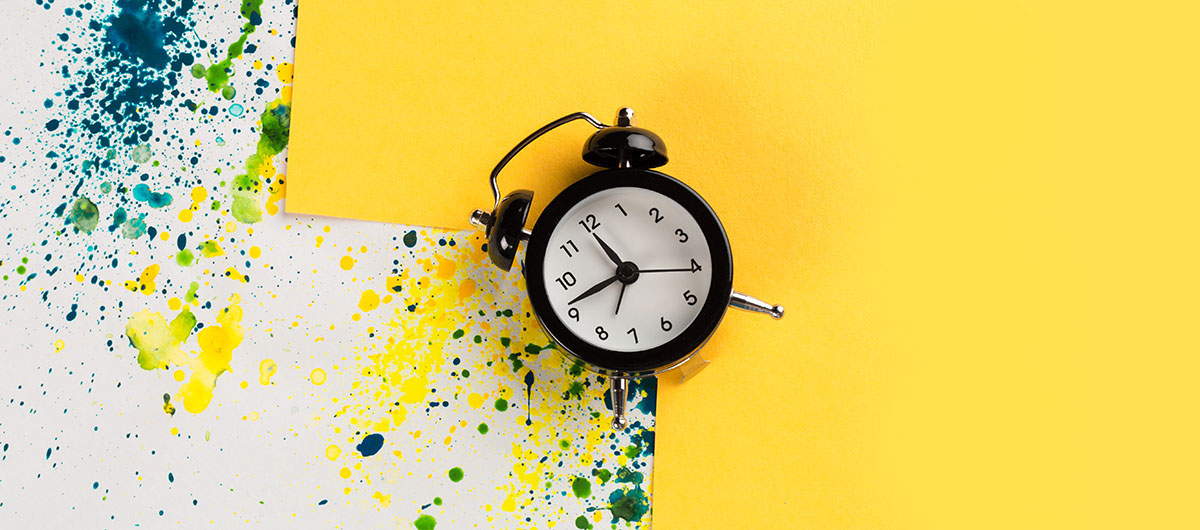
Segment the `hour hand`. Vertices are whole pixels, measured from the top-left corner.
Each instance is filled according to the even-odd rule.
[[[607,244],[594,232],[592,234],[595,238],[603,250],[610,260],[614,262],[618,266],[622,264],[623,262],[618,256],[612,248]]]
[[[618,279],[616,275],[604,280],[585,291],[575,298],[568,302],[569,306],[585,298],[593,295],[601,291],[609,285],[616,281]]]

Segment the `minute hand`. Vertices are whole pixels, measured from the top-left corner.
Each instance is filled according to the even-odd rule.
[[[642,269],[638,272],[642,274],[646,273],[667,272],[685,272],[694,270],[689,268],[674,268],[672,269]]]
[[[601,291],[609,285],[616,281],[618,279],[616,275],[604,280],[590,288],[572,300],[567,303],[571,305],[585,298],[593,295]]]

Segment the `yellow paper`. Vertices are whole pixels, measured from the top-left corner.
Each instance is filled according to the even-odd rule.
[[[298,212],[462,228],[471,209],[492,206],[486,177],[497,160],[530,131],[568,112],[587,110],[608,122],[619,105],[635,107],[640,124],[664,136],[672,160],[663,170],[689,183],[710,201],[728,230],[735,257],[735,288],[787,306],[783,321],[731,312],[704,351],[714,364],[683,385],[664,378],[659,391],[653,499],[654,528],[1068,528],[1195,527],[1199,453],[1196,336],[1197,269],[1197,83],[1195,7],[1143,6],[1128,12],[1079,2],[1002,4],[841,2],[700,4],[695,2],[579,3],[543,2],[451,4],[304,2],[299,24],[287,209]],[[501,177],[500,189],[533,188],[536,214],[564,186],[594,170],[578,158],[590,128],[580,123],[552,133],[520,155]]]

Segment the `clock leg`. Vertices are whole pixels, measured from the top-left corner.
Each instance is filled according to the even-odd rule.
[[[625,415],[628,396],[628,389],[629,379],[618,375],[611,377],[610,397],[613,409],[613,415],[612,426],[614,430],[621,431],[627,427],[627,419]]]
[[[784,308],[780,305],[772,305],[752,296],[734,291],[731,296],[729,305],[736,308],[752,312],[767,314],[776,319],[782,318],[784,314]]]

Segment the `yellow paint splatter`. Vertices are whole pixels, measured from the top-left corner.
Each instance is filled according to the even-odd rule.
[[[324,384],[326,382],[327,376],[326,372],[322,368],[318,368],[313,370],[310,374],[310,379],[312,383],[319,386]]]
[[[359,309],[365,312],[371,311],[379,307],[380,301],[378,294],[373,289],[367,289],[362,292],[358,305]]]
[[[233,350],[243,341],[244,329],[240,324],[242,311],[239,305],[240,299],[235,295],[231,300],[231,305],[221,310],[216,319],[218,324],[204,327],[197,335],[197,343],[200,349],[196,356],[187,355],[180,347],[186,342],[197,323],[196,318],[186,306],[169,324],[161,314],[143,310],[133,315],[126,327],[126,336],[138,351],[137,362],[145,370],[166,369],[172,364],[191,369],[191,375],[187,382],[180,388],[178,396],[186,410],[194,414],[204,411],[211,401],[218,377],[229,370]],[[182,380],[181,371],[177,369],[175,379]]]
[[[342,451],[339,446],[331,444],[327,446],[325,451],[325,455],[329,460],[333,461],[337,459],[340,455]]]
[[[224,273],[225,278],[226,277],[242,283],[247,283],[249,279],[249,276],[239,273],[234,267],[228,267]]]
[[[252,246],[249,250],[249,256],[253,259],[258,259],[261,255],[261,251],[260,247],[256,246]]]
[[[182,306],[182,301],[177,297],[173,297],[168,300],[168,307],[173,311],[178,311]]]
[[[293,79],[293,73],[294,67],[292,63],[283,62],[278,65],[276,71],[277,76],[282,83],[291,84]]]
[[[65,344],[64,340],[60,339],[55,341],[54,345],[55,349],[55,352],[58,353],[64,350],[65,348]]]
[[[468,404],[473,408],[479,408],[483,404],[486,397],[484,394],[476,393],[471,393],[468,398]]]
[[[351,256],[347,255],[342,257],[339,263],[340,267],[344,270],[351,270],[355,264],[355,260]]]
[[[476,284],[474,280],[467,278],[460,283],[458,293],[459,298],[467,298],[475,294]]]
[[[382,508],[386,508],[390,505],[391,501],[391,494],[383,494],[382,492],[376,491],[372,496],[372,498],[376,499],[380,504]]]
[[[278,367],[276,362],[270,359],[264,359],[259,365],[260,376],[259,380],[260,384],[265,385],[271,384],[270,378],[276,374]]]
[[[349,479],[351,475],[351,472],[349,468],[345,467],[343,467],[339,472],[339,476],[344,479]]]
[[[153,264],[144,269],[137,281],[130,280],[125,282],[124,287],[132,292],[140,292],[147,295],[153,294],[157,290],[157,286],[155,280],[160,270],[159,264]]]
[[[202,256],[209,258],[220,256],[224,254],[224,252],[220,245],[216,241],[210,240],[205,240],[200,246],[200,251]]]

